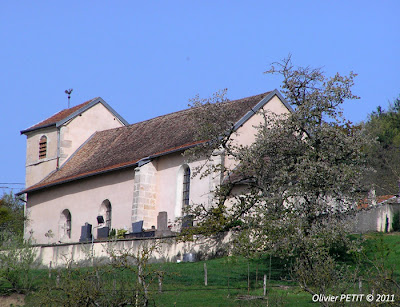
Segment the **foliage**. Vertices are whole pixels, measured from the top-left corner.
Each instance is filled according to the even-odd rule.
[[[282,92],[293,110],[285,114],[276,114],[262,109],[259,114],[263,121],[256,128],[256,140],[248,147],[235,142],[236,135],[234,130],[208,129],[205,137],[198,136],[199,140],[208,139],[203,157],[211,152],[222,151],[226,154],[225,165],[212,164],[212,157],[196,171],[205,174],[215,173],[222,174],[225,179],[223,185],[214,191],[215,198],[212,204],[197,204],[187,209],[187,213],[196,216],[197,226],[189,231],[194,233],[211,234],[232,228],[234,251],[250,257],[266,252],[286,258],[298,257],[297,269],[312,275],[310,268],[328,261],[327,266],[321,274],[335,274],[338,255],[332,253],[335,246],[345,246],[348,253],[355,248],[356,242],[349,240],[346,224],[356,202],[364,191],[362,175],[365,170],[365,157],[363,149],[367,140],[361,133],[361,129],[345,119],[341,111],[341,106],[346,100],[359,98],[350,91],[356,74],[351,72],[348,76],[335,75],[327,78],[320,69],[293,67],[290,57],[273,65],[267,73],[280,74],[283,78]],[[214,122],[223,122],[223,116],[217,121],[218,107],[210,108],[207,101],[205,112],[214,112],[211,116]],[[300,273],[293,275],[298,277],[301,284],[305,279]],[[222,100],[214,103],[221,106],[227,102]],[[318,288],[320,283],[306,283]],[[201,155],[189,152],[195,159]],[[338,276],[332,283],[343,278]],[[203,103],[197,100],[196,107]]]
[[[400,231],[400,212],[398,211],[396,213],[395,212],[393,216],[392,229],[394,231]]]
[[[400,95],[393,103],[389,103],[388,110],[386,111],[380,106],[377,107],[377,110],[373,112],[369,115],[369,119],[367,125],[370,132],[374,134],[377,138],[379,143],[380,143],[386,148],[392,145],[396,146],[400,146]]]
[[[199,204],[190,209],[198,220],[198,230],[213,231],[225,229],[226,225],[236,225],[239,220],[242,224],[240,234],[251,239],[251,244],[247,247],[256,250],[279,249],[284,246],[292,252],[299,248],[291,243],[306,237],[323,238],[333,242],[343,231],[336,235],[330,229],[338,233],[337,220],[341,219],[343,211],[351,209],[361,190],[360,175],[364,169],[362,149],[364,142],[359,129],[344,119],[339,107],[345,100],[358,98],[350,92],[355,74],[344,77],[338,74],[330,78],[325,77],[319,69],[303,68],[294,69],[289,58],[278,64],[278,68],[272,67],[269,73],[278,73],[284,76],[282,91],[288,101],[294,108],[293,112],[283,115],[266,112],[262,113],[264,120],[257,129],[256,141],[251,146],[243,146],[236,144],[234,131],[226,139],[219,136],[224,133],[219,130],[208,130],[214,137],[206,136],[213,141],[206,144],[214,149],[223,149],[229,157],[235,161],[233,170],[221,165],[214,166],[213,171],[231,175],[223,186],[215,191],[216,198],[215,203],[208,207],[204,204]],[[247,192],[234,196],[234,188],[243,187],[246,181]],[[232,201],[235,196],[234,205],[230,206],[228,200]]]
[[[112,239],[116,237],[116,232],[115,228],[113,228],[110,230],[109,237],[110,238]]]
[[[21,200],[17,197],[11,192],[9,194],[5,193],[3,195],[0,199],[0,242],[2,242],[11,235],[16,239],[22,241],[25,217],[24,216],[24,207]]]
[[[117,250],[111,249],[109,251],[112,267],[118,270],[122,269],[134,274],[137,276],[135,288],[136,288],[136,298],[140,292],[142,296],[144,306],[148,306],[150,295],[149,290],[149,286],[155,282],[153,281],[162,279],[164,272],[156,269],[155,266],[149,263],[153,255],[159,248],[158,243],[151,244],[145,243],[141,245],[136,253],[128,249],[122,250]]]
[[[316,249],[311,248],[305,252],[301,253],[296,260],[293,270],[293,276],[295,280],[297,280],[301,288],[312,295],[319,294],[333,293],[338,294],[346,293],[356,282],[359,275],[359,270],[357,266],[353,268],[346,264],[339,262],[330,254],[328,249],[324,247]],[[330,304],[321,302],[322,305],[327,306]]]
[[[93,266],[88,268],[82,267],[73,261],[69,261],[65,269],[53,269],[50,277],[45,277],[43,284],[38,291],[33,294],[30,299],[30,304],[44,306],[148,306],[154,292],[150,292],[149,288],[152,284],[154,280],[158,280],[158,276],[162,276],[163,272],[159,271],[153,266],[148,263],[157,246],[144,244],[139,247],[137,251],[130,249],[116,250],[111,242],[106,249],[111,259],[111,263],[102,261],[95,259],[89,259]]]
[[[3,237],[4,241],[0,253],[0,289],[4,289],[5,292],[11,292],[24,293],[32,291],[34,279],[30,271],[38,266],[34,259],[36,255],[34,249],[31,247],[30,242],[23,242],[11,235],[6,238]]]
[[[399,194],[400,170],[400,96],[394,102],[389,104],[388,110],[385,111],[382,107],[378,106],[376,111],[370,114],[368,120],[364,123],[363,128],[364,133],[368,138],[376,140],[376,142],[371,142],[366,149],[368,153],[368,163],[371,167],[372,171],[368,172],[365,176],[366,184],[373,185],[376,191],[377,195],[395,194]]]
[[[117,238],[119,239],[123,239],[125,234],[127,233],[127,230],[125,229],[118,229],[117,232]]]
[[[25,293],[32,290],[34,281],[31,272],[33,268],[37,267],[35,260],[35,252],[31,245],[30,240],[24,242],[23,233],[25,219],[24,214],[24,208],[21,200],[10,192],[9,194],[5,193],[0,200],[0,283],[2,292],[10,292]]]
[[[367,293],[381,293],[393,295],[396,299],[396,301],[386,305],[393,305],[398,306],[398,299],[400,295],[400,287],[398,259],[398,255],[388,243],[391,235],[387,235],[385,241],[385,236],[381,233],[377,234],[375,234],[374,238],[369,240],[369,244],[363,252],[359,254],[360,261],[363,265],[364,271],[362,275],[364,282],[363,291]]]

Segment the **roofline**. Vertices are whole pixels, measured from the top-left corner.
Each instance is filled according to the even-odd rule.
[[[75,176],[62,180],[40,186],[32,189],[28,188],[20,192],[16,193],[16,195],[21,195],[27,193],[35,192],[43,189],[70,182],[90,177],[123,169],[136,166],[141,166],[145,164],[158,157],[177,152],[184,151],[188,149],[197,146],[205,141],[201,141],[177,148],[173,148],[167,151],[161,153],[157,153],[153,155],[146,157],[139,160],[129,162],[125,165],[119,166],[111,166],[107,169],[100,170],[91,172],[86,174]]]
[[[130,124],[117,112],[107,103],[100,97],[96,98],[92,99],[89,103],[77,110],[65,118],[57,122],[33,128],[30,128],[20,131],[20,134],[25,134],[32,131],[38,130],[43,128],[47,128],[53,126],[57,127],[57,128],[79,115],[98,103],[99,103],[103,104],[106,109],[116,117],[122,123],[126,126]]]
[[[106,173],[131,167],[132,167],[138,164],[138,161],[136,161],[117,167],[111,167],[113,168],[98,171],[94,171],[93,173],[84,174],[80,176],[69,178],[40,186],[35,188],[30,189],[30,188],[24,190],[15,194],[18,195],[16,196],[28,193],[34,192],[51,187],[62,184],[67,183],[86,178]]]
[[[58,127],[64,124],[90,108],[98,103],[101,103],[113,114],[125,125],[129,125],[129,123],[120,115],[108,104],[100,97],[96,98],[94,98],[91,102],[74,112],[67,117],[61,120],[56,123],[56,127]]]
[[[294,111],[293,109],[282,95],[277,89],[275,89],[272,91],[266,96],[257,103],[256,106],[249,111],[240,119],[235,123],[234,127],[234,131],[235,131],[240,127],[256,113],[265,105],[275,96],[277,96],[288,110],[291,112],[295,112]]]
[[[25,134],[29,132],[42,129],[54,126],[56,126],[56,123],[51,123],[49,124],[48,124],[34,128],[30,128],[23,130],[20,131],[20,135]]]

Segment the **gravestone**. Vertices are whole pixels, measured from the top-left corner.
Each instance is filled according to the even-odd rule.
[[[109,234],[109,227],[105,226],[107,227],[98,228],[97,231],[97,238],[108,238]]]
[[[143,220],[133,223],[132,224],[132,233],[141,233],[143,230]]]
[[[193,226],[193,216],[191,215],[187,215],[183,217],[182,222],[182,227],[183,229],[188,228],[194,227]]]
[[[168,229],[167,220],[167,213],[166,211],[162,211],[161,213],[160,211],[157,217],[157,230],[163,231],[161,230],[166,230]]]
[[[91,240],[92,236],[92,225],[86,222],[84,226],[81,227],[81,238],[80,236],[79,242],[86,242]]]

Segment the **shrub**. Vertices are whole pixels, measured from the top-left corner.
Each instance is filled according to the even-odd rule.
[[[0,253],[0,284],[4,285],[0,288],[3,293],[11,292],[24,293],[29,292],[33,287],[33,278],[31,272],[32,269],[38,266],[35,260],[35,250],[31,247],[30,242],[21,242],[10,235],[8,239],[3,242]]]
[[[393,217],[392,228],[393,231],[400,231],[400,213],[399,211],[395,213]]]

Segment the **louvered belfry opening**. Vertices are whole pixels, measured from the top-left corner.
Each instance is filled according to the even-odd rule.
[[[47,138],[46,136],[42,136],[40,139],[39,146],[39,159],[47,158],[46,157],[47,153]]]

